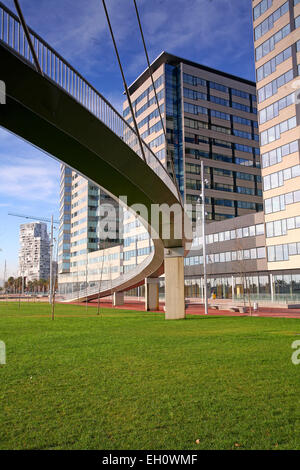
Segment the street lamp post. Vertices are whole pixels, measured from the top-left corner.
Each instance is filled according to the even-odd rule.
[[[209,314],[208,313],[208,309],[207,288],[207,280],[206,257],[206,245],[205,222],[205,183],[206,181],[204,177],[204,163],[205,162],[201,161],[201,192],[202,208],[201,206],[202,212],[201,210],[202,216],[202,233],[203,255],[203,273],[204,287],[203,285],[204,293],[204,299],[205,315]]]
[[[50,245],[50,271],[49,290],[49,303],[52,304],[53,296],[53,214],[51,217],[51,226]]]

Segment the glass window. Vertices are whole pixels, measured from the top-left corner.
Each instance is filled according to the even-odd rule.
[[[291,255],[296,255],[297,253],[297,244],[295,243],[292,243],[288,244],[288,254]]]
[[[255,236],[256,231],[255,230],[255,226],[250,226],[249,229],[249,236],[251,237]]]
[[[281,220],[278,220],[274,221],[274,232],[275,236],[281,236],[282,234],[282,225]]]
[[[295,228],[295,219],[293,216],[292,218],[288,218],[287,221],[287,229],[290,230]]]
[[[269,237],[273,237],[274,235],[274,227],[273,222],[270,222],[266,223],[266,236]]]
[[[285,194],[285,203],[286,205],[291,204],[294,202],[293,194],[292,192],[290,193]]]
[[[268,261],[272,262],[275,261],[275,247],[273,246],[271,246],[267,248],[268,252]]]
[[[256,225],[256,235],[263,235],[264,233],[264,224],[260,224]]]
[[[272,202],[273,212],[277,212],[281,210],[280,207],[280,201],[279,196],[275,196],[277,197],[272,198]]]
[[[297,203],[295,202],[300,202],[300,191],[298,190],[299,191],[295,191],[294,194],[294,202]]]
[[[264,200],[265,206],[265,213],[267,214],[272,213],[272,200],[271,198]]]
[[[280,261],[284,260],[283,245],[276,245],[275,248],[275,257],[276,261]]]

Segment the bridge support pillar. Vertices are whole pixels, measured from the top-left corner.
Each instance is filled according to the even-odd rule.
[[[159,282],[157,278],[146,278],[145,281],[145,310],[148,311],[155,311],[159,310]]]
[[[184,249],[181,247],[177,248],[166,249],[164,258],[165,272],[165,319],[181,319],[185,318],[185,306],[184,283]]]
[[[114,292],[113,297],[113,305],[114,307],[124,305],[124,292]]]

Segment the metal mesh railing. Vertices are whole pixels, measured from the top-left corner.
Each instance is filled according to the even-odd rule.
[[[74,291],[66,293],[60,291],[58,295],[61,301],[75,301],[82,298],[96,295],[100,292],[115,291],[121,286],[132,279],[137,277],[151,262],[154,256],[154,252],[153,252],[149,255],[140,263],[134,268],[123,274],[114,279],[98,281],[95,281],[95,285],[92,287],[88,286],[84,286],[83,288],[74,289]]]
[[[36,33],[32,29],[28,28],[43,74],[54,82],[63,89],[107,126],[121,139],[128,145],[142,158],[139,151],[137,135],[133,129],[103,96],[78,72],[59,54]],[[0,1],[0,40],[5,44],[11,48],[29,63],[34,64],[33,58],[21,24],[17,16],[4,5]],[[147,163],[155,173],[159,176],[178,199],[181,202],[176,186],[169,174],[167,170],[145,142],[143,142],[143,147]]]

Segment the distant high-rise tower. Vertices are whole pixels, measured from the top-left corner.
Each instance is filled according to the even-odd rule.
[[[18,275],[24,277],[28,281],[47,279],[49,278],[50,270],[50,246],[49,237],[47,231],[47,225],[44,223],[38,222],[29,223],[20,225],[20,233],[19,240],[20,244],[19,255],[19,270]]]

